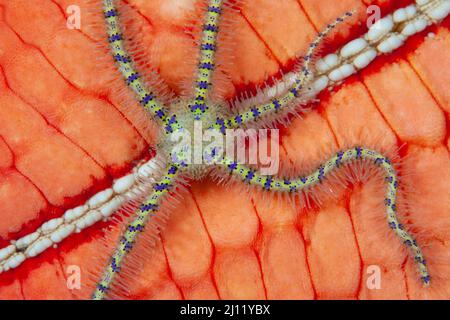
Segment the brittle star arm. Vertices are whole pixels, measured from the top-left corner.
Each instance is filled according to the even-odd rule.
[[[424,256],[419,246],[413,236],[408,233],[400,222],[397,216],[397,206],[398,178],[396,172],[389,159],[377,152],[366,148],[357,147],[345,151],[339,152],[308,176],[291,179],[284,179],[270,175],[263,175],[252,169],[227,158],[223,158],[216,164],[243,182],[249,185],[256,186],[266,191],[294,194],[299,192],[306,191],[310,188],[319,184],[338,168],[347,164],[357,161],[364,160],[368,160],[372,162],[383,170],[385,180],[387,184],[384,203],[387,216],[388,225],[401,240],[410,250],[417,266],[422,283],[426,286],[430,284],[430,277]]]
[[[103,12],[107,28],[108,40],[110,44],[110,49],[113,56],[118,65],[118,69],[122,75],[128,87],[134,92],[140,103],[144,108],[150,111],[154,118],[162,121],[166,133],[171,133],[180,127],[175,114],[168,114],[166,109],[157,99],[155,95],[146,85],[137,71],[135,70],[132,56],[126,51],[120,20],[118,9],[116,4],[116,0],[103,0]]]
[[[227,119],[217,119],[213,127],[221,130],[238,128],[249,123],[255,122],[261,119],[267,118],[275,116],[279,117],[286,116],[293,107],[299,103],[299,99],[306,86],[313,77],[312,64],[313,59],[320,44],[326,37],[333,30],[347,18],[352,16],[354,12],[346,12],[344,15],[338,18],[333,22],[327,25],[327,27],[321,32],[317,36],[309,46],[302,67],[292,75],[293,81],[286,86],[286,91],[271,98],[259,105],[253,105],[248,109],[240,112]],[[288,80],[283,81],[287,84]]]
[[[249,123],[264,122],[264,120],[274,121],[281,120],[292,107],[296,107],[295,102],[308,102],[324,89],[340,82],[357,72],[365,68],[378,56],[390,53],[402,46],[409,37],[421,32],[431,25],[439,22],[448,16],[450,9],[450,0],[416,0],[416,4],[401,8],[379,20],[371,26],[366,34],[349,42],[339,50],[318,60],[313,71],[311,59],[317,46],[330,31],[341,22],[348,14],[341,17],[327,27],[312,43],[304,60],[304,66],[300,71],[286,75],[283,79],[272,87],[265,88],[261,94],[270,100],[257,106],[251,100],[242,102],[243,105],[251,105],[247,109],[239,112],[228,118],[218,118],[213,128],[223,130],[237,128]]]
[[[118,246],[115,250],[101,278],[98,283],[92,296],[93,300],[100,300],[105,298],[115,278],[128,254],[132,249],[139,236],[145,229],[146,225],[152,217],[157,214],[158,210],[163,198],[171,191],[175,184],[176,179],[180,170],[180,166],[172,163],[167,166],[163,175],[159,182],[154,185],[153,191],[144,203],[140,207],[137,211],[133,220],[128,225],[120,239]]]
[[[219,24],[224,4],[224,0],[209,0],[204,22],[202,26],[202,29],[198,67],[196,77],[194,81],[194,86],[193,101],[189,103],[189,109],[193,115],[195,120],[200,120],[207,112],[208,107],[207,102],[209,91],[212,85],[212,77],[215,66],[215,57],[217,45],[217,37],[219,29]]]
[[[152,114],[154,118],[159,119],[164,123],[168,121],[168,116],[164,106],[158,101],[154,93],[148,88],[135,68],[132,56],[127,51],[125,46],[124,37],[119,14],[118,8],[116,4],[116,0],[103,0],[103,11],[107,32],[108,39],[110,50],[121,74],[127,85],[134,93],[139,100],[140,104]]]

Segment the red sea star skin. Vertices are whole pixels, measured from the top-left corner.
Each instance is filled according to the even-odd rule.
[[[276,268],[271,268],[272,262],[280,264],[283,250],[270,250],[273,246],[282,245],[292,235],[297,243],[304,246],[304,240],[307,245],[306,253],[307,259],[303,253],[303,258],[295,257],[290,258],[300,261],[295,267],[297,272],[287,273],[293,277],[299,277],[303,275],[308,278],[304,262],[306,259],[309,263],[313,281],[297,281],[297,287],[291,288],[292,297],[308,297],[307,293],[311,293],[313,287],[317,297],[327,297],[326,293],[335,297],[355,296],[354,291],[350,290],[349,284],[356,282],[353,276],[357,272],[357,267],[353,273],[351,269],[358,265],[358,259],[353,259],[352,252],[356,252],[360,249],[361,258],[365,265],[372,263],[371,259],[378,259],[378,254],[370,259],[370,242],[366,244],[368,237],[361,235],[363,231],[358,230],[364,224],[359,219],[363,220],[367,218],[362,216],[355,220],[355,212],[360,212],[352,206],[351,200],[348,208],[341,200],[336,203],[330,203],[318,212],[317,217],[313,218],[309,215],[301,217],[299,222],[293,215],[286,220],[291,223],[269,221],[274,217],[264,217],[264,207],[255,212],[245,199],[236,200],[228,199],[235,202],[237,208],[248,208],[248,210],[238,210],[232,213],[232,221],[239,221],[243,226],[240,231],[234,229],[231,221],[223,222],[220,217],[211,216],[212,212],[208,212],[208,207],[221,199],[213,198],[218,187],[212,187],[208,190],[203,186],[194,185],[193,189],[198,208],[201,213],[201,217],[193,204],[193,224],[198,226],[196,230],[202,230],[203,235],[201,240],[203,251],[214,248],[216,259],[212,261],[206,257],[201,261],[195,261],[200,267],[192,268],[193,261],[190,262],[188,258],[181,258],[175,259],[175,256],[188,254],[192,255],[193,247],[182,249],[176,244],[179,240],[170,238],[170,229],[175,227],[175,223],[185,225],[187,217],[181,216],[169,225],[168,230],[163,234],[165,258],[167,262],[163,259],[161,264],[157,270],[161,270],[161,273],[153,274],[146,278],[146,282],[142,283],[142,289],[136,288],[136,296],[143,297],[150,297],[160,294],[172,294],[182,293],[184,297],[191,297],[200,292],[206,293],[210,292],[210,298],[219,293],[221,297],[235,297],[237,293],[234,283],[239,281],[228,272],[226,265],[231,266],[235,263],[232,257],[237,258],[246,268],[242,268],[242,273],[234,276],[244,276],[245,272],[255,280],[256,286],[249,285],[247,290],[242,290],[246,282],[240,284],[240,294],[248,294],[248,297],[258,297],[257,293],[262,287],[268,298],[275,297],[278,291],[281,295],[280,283],[283,283],[280,270]],[[353,123],[348,111],[352,106],[368,104],[370,110],[374,110],[374,105],[369,97],[373,97],[377,107],[381,110],[381,116],[375,110],[371,112],[377,116],[365,116],[369,119],[375,118],[375,124],[370,128],[377,128],[377,121],[384,124],[379,127],[386,128],[390,123],[401,140],[410,143],[406,154],[411,155],[406,161],[411,158],[420,160],[413,166],[418,168],[421,174],[432,182],[438,177],[442,177],[442,171],[435,173],[436,177],[430,176],[430,164],[434,164],[436,168],[446,168],[446,161],[448,164],[448,153],[442,146],[445,138],[445,122],[444,126],[444,134],[442,134],[442,126],[435,127],[431,130],[432,124],[439,123],[440,114],[439,102],[433,101],[428,91],[421,87],[420,80],[410,67],[415,65],[420,71],[420,67],[425,69],[419,75],[426,79],[430,89],[437,101],[443,101],[440,106],[448,107],[448,99],[445,95],[445,91],[439,91],[440,87],[446,88],[440,82],[443,77],[431,77],[430,74],[436,74],[432,67],[420,60],[424,55],[431,54],[420,46],[418,51],[422,50],[422,56],[407,52],[407,62],[401,60],[399,64],[391,63],[393,70],[382,66],[400,83],[409,83],[414,80],[420,89],[420,104],[406,94],[389,97],[386,104],[384,100],[383,90],[388,91],[383,85],[383,79],[376,80],[376,74],[382,74],[382,71],[371,74],[376,68],[363,73],[362,78],[367,80],[363,81],[363,85],[356,81],[348,83],[336,94],[329,98],[331,102],[326,100],[321,107],[321,112],[314,112],[306,117],[305,123],[301,125],[299,131],[289,129],[290,134],[282,141],[287,153],[294,162],[311,161],[307,159],[315,158],[315,161],[322,161],[321,155],[327,147],[334,147],[338,144],[345,144],[347,139],[351,139],[351,131],[337,130],[336,127]],[[342,232],[345,236],[345,230],[349,230],[349,234],[353,234],[349,226],[355,230],[356,234],[348,239],[348,246],[344,248],[346,252],[345,256],[349,256],[349,263],[345,266],[350,270],[342,280],[348,279],[344,286],[334,286],[328,289],[324,285],[324,279],[336,277],[336,268],[331,268],[328,263],[317,259],[324,256],[320,251],[327,239],[332,242],[333,237],[339,237],[332,232]],[[439,231],[438,225],[432,225],[438,221],[445,221],[445,196],[443,199],[442,192],[439,198],[444,200],[443,204],[436,203],[436,208],[431,208],[427,201],[418,199],[418,205],[422,212],[416,212],[416,223],[422,227],[424,232],[436,233],[438,239],[443,239],[441,243],[441,257],[445,258],[445,232]],[[394,102],[399,99],[406,101],[418,110],[427,110],[432,118],[429,122],[430,126],[426,123],[412,131],[398,120],[402,116],[395,113],[394,106],[399,107]],[[31,268],[30,275],[34,272],[34,276],[28,276],[25,282],[33,282],[32,278],[50,271],[55,266],[45,263],[37,267]],[[328,137],[323,135],[324,146],[312,146],[308,141],[308,136],[314,136],[315,132],[328,132]],[[436,222],[420,220],[424,210],[438,215],[441,211],[443,215]],[[415,292],[413,276],[407,278],[399,288],[405,288],[405,283],[409,285],[409,294],[413,297],[421,292]],[[342,228],[335,226],[330,230],[332,234],[327,237],[323,238],[321,230],[327,230],[326,226],[333,221],[339,221]],[[64,297],[63,290],[55,278],[55,291],[48,290],[49,296],[58,292]],[[28,285],[24,282],[23,287],[27,297],[33,297],[33,285]],[[369,295],[380,293],[366,290],[363,283],[362,291],[356,296],[365,297],[364,294]],[[395,144],[395,135],[389,130],[388,138],[383,140]],[[381,291],[393,295],[404,296],[405,292],[397,293],[386,288]],[[149,289],[154,283],[165,289],[158,292],[152,292],[153,289]],[[68,258],[63,255],[62,261],[65,265],[71,261],[70,252]],[[400,252],[393,261],[401,261],[395,264],[402,265],[403,261],[398,258],[403,256]],[[440,28],[438,35],[442,33],[448,37],[448,31]],[[281,211],[287,215],[293,210],[287,208]],[[439,185],[439,183],[434,187],[445,190],[445,184]],[[256,261],[260,263],[261,269],[259,272],[255,266]],[[257,247],[253,246],[255,237],[259,239]],[[393,259],[390,252],[385,261],[389,261]],[[303,250],[299,250],[289,255],[299,254]],[[298,290],[298,286],[308,286],[302,290]],[[365,107],[357,112],[368,112]],[[9,287],[15,288],[18,284],[12,283]],[[314,131],[319,125],[323,130]],[[348,212],[353,219],[346,219]],[[340,256],[338,251],[343,248],[337,248],[336,256]],[[419,184],[417,191],[423,194]],[[361,130],[355,122],[356,131]],[[303,150],[299,151],[296,145],[301,146]],[[347,112],[343,112],[341,108],[347,108]],[[1,290],[7,290],[8,286],[4,286]],[[169,265],[170,273],[165,272]],[[354,191],[350,199],[355,198]],[[258,229],[258,225],[262,225],[263,229]],[[274,255],[279,258],[272,261]],[[212,282],[216,284],[215,288],[211,286]],[[83,255],[78,251],[78,258]],[[386,274],[393,274],[390,269]],[[48,262],[50,257],[42,260]],[[397,273],[401,275],[401,267]],[[219,225],[224,230],[217,229]],[[86,248],[86,243],[80,246]],[[167,278],[168,273],[173,278]],[[369,187],[362,187],[366,191]],[[184,263],[183,268],[178,265]],[[202,193],[201,197],[195,194]],[[40,285],[35,283],[34,288]],[[361,275],[366,276],[362,270]],[[397,279],[398,275],[391,277]],[[215,281],[210,281],[212,276]],[[354,103],[348,103],[348,99]],[[342,118],[351,121],[346,122]],[[374,143],[380,143],[379,139]],[[438,254],[434,250],[433,255]],[[326,270],[334,272],[326,272],[322,270]],[[390,284],[394,286],[394,280]],[[302,231],[299,236],[298,230]],[[6,68],[3,63],[1,67]],[[409,268],[408,263],[405,270]],[[339,292],[332,291],[339,289]],[[177,236],[181,236],[179,231]],[[384,133],[385,131],[377,129]],[[260,282],[262,277],[264,281]],[[298,227],[293,229],[292,226]],[[426,198],[422,196],[418,198]]]

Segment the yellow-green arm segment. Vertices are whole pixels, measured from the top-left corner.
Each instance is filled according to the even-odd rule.
[[[245,183],[259,187],[264,190],[269,191],[275,191],[285,193],[293,193],[300,192],[319,184],[331,173],[338,168],[345,164],[359,160],[369,160],[383,169],[386,183],[386,190],[384,202],[387,216],[388,225],[407,247],[411,252],[418,269],[422,283],[426,286],[430,284],[430,277],[426,263],[422,252],[415,239],[405,230],[403,225],[399,221],[397,215],[397,203],[398,180],[396,172],[389,159],[377,152],[372,150],[358,147],[339,152],[310,175],[293,179],[282,179],[270,175],[264,176],[260,174],[256,171],[232,160],[225,158],[218,163],[232,175],[237,177]]]
[[[194,85],[194,94],[193,101],[189,104],[189,108],[194,117],[195,120],[201,120],[208,111],[208,96],[211,86],[212,76],[215,66],[215,55],[217,48],[217,37],[219,29],[219,23],[223,7],[224,0],[209,0],[204,23],[202,27],[202,31],[200,47],[200,55],[197,73]]]
[[[260,105],[255,105],[246,110],[238,113],[227,119],[218,118],[213,126],[213,128],[221,130],[224,133],[226,129],[233,129],[240,128],[246,124],[269,118],[273,120],[277,120],[277,116],[280,117],[286,116],[287,108],[294,107],[293,105],[301,96],[301,94],[309,80],[312,79],[312,73],[311,66],[315,54],[320,44],[327,36],[327,35],[347,18],[352,16],[354,12],[348,12],[338,18],[332,23],[327,25],[327,26],[322,32],[318,34],[314,41],[310,44],[301,69],[296,73],[294,82],[290,87],[285,94],[271,99],[267,102]]]
[[[134,93],[143,107],[151,112],[154,118],[160,120],[165,126],[166,133],[171,133],[179,127],[175,115],[168,115],[163,105],[157,99],[155,95],[145,84],[140,75],[134,67],[133,58],[126,50],[120,19],[119,12],[116,3],[117,0],[103,0],[103,13],[106,25],[109,45],[111,53],[118,66],[118,69],[127,85]]]
[[[147,223],[153,216],[157,214],[161,201],[170,191],[173,187],[180,168],[177,164],[170,164],[166,169],[165,173],[158,183],[155,184],[152,194],[147,199],[140,207],[137,212],[134,219],[127,227],[124,233],[121,237],[118,246],[114,252],[100,280],[97,284],[94,292],[92,296],[93,300],[100,300],[105,298],[113,283],[115,277],[119,272],[124,260],[129,252],[131,251],[140,234],[145,231],[145,227]]]

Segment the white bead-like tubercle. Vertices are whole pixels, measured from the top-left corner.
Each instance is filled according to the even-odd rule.
[[[313,82],[312,87],[313,91],[316,93],[318,93],[325,89],[328,85],[329,81],[327,76],[322,76]]]
[[[88,200],[88,204],[91,209],[94,209],[100,206],[109,200],[113,195],[113,190],[112,188],[108,188],[96,194]]]
[[[408,37],[413,35],[422,31],[429,25],[428,21],[422,18],[411,21],[404,26],[401,32],[403,35]]]
[[[351,64],[346,64],[332,71],[329,75],[330,80],[335,81],[333,82],[338,82],[348,77],[356,72],[356,71],[355,67]]]
[[[404,36],[400,34],[395,33],[391,35],[386,39],[384,40],[377,46],[378,51],[382,53],[389,53],[397,49],[404,44],[405,37]]]
[[[317,61],[316,66],[317,71],[320,73],[324,73],[336,67],[339,63],[339,59],[338,55],[334,54],[330,54]]]
[[[32,244],[26,249],[25,254],[28,257],[34,257],[38,255],[53,245],[52,241],[48,238],[44,237],[46,238],[41,238],[36,241]]]
[[[41,227],[41,231],[45,234],[46,234],[54,230],[61,225],[64,221],[64,219],[62,218],[54,218],[56,219],[52,219],[44,223]]]
[[[4,271],[9,271],[7,270],[12,269],[16,268],[20,265],[26,260],[26,256],[22,253],[18,253],[16,254],[15,254],[6,260],[4,264]]]
[[[376,58],[378,54],[376,50],[372,48],[358,55],[353,61],[354,66],[358,69],[362,69],[366,67]]]
[[[315,80],[311,85],[309,88],[309,90],[305,93],[305,97],[310,98],[310,99],[313,98],[319,93],[327,87],[329,82],[329,78],[325,75],[323,75]]]
[[[87,211],[88,210],[88,206],[87,205],[83,205],[66,211],[64,215],[64,219],[66,223],[71,222],[79,218],[84,215]]]
[[[417,9],[415,5],[410,5],[410,6],[396,10],[393,15],[393,18],[394,22],[399,23],[410,19],[414,17],[417,12]]]
[[[10,245],[0,250],[0,263],[3,259],[4,260],[10,256],[16,251],[16,247],[14,245]]]
[[[347,58],[355,55],[359,53],[365,49],[368,45],[367,41],[363,38],[358,38],[352,41],[351,41],[347,44],[341,49],[340,53],[343,58]]]
[[[54,231],[50,234],[50,238],[53,243],[58,243],[62,241],[62,240],[66,238],[75,231],[75,226],[72,224],[68,224],[60,227]]]
[[[121,194],[125,192],[132,187],[135,182],[135,178],[133,174],[130,174],[116,180],[113,185],[113,191],[117,194]]]
[[[120,208],[124,201],[123,197],[121,196],[117,196],[113,198],[101,207],[99,209],[100,212],[104,218],[106,218],[110,216],[116,211]]]
[[[28,247],[28,246],[39,238],[40,234],[39,232],[34,232],[32,233],[27,235],[17,240],[15,243],[16,248],[20,250],[25,248]]]
[[[392,31],[393,27],[394,27],[394,23],[391,15],[389,15],[379,20],[370,27],[368,32],[366,35],[367,40],[371,42],[375,42],[379,40]]]
[[[434,7],[431,8],[426,11],[426,14],[432,19],[438,21],[444,19],[450,12],[450,0],[443,0],[438,6]]]
[[[92,210],[94,211],[89,211],[86,215],[80,218],[76,223],[76,231],[78,232],[86,228],[91,226],[102,219],[102,216],[100,212],[96,210]]]

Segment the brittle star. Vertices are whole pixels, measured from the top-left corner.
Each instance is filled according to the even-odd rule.
[[[109,48],[127,85],[136,95],[139,101],[163,127],[156,159],[163,159],[164,170],[156,170],[150,162],[140,167],[139,172],[130,174],[116,181],[113,187],[94,195],[87,204],[67,211],[63,217],[50,220],[42,225],[39,229],[0,251],[0,273],[15,268],[27,258],[34,257],[53,245],[60,242],[74,232],[80,231],[105,217],[111,216],[124,202],[125,194],[142,187],[141,182],[154,187],[153,192],[139,209],[135,220],[129,225],[125,234],[94,294],[94,298],[105,298],[120,273],[127,256],[144,228],[149,233],[149,224],[161,216],[160,208],[164,200],[177,185],[178,178],[186,175],[193,179],[205,176],[211,169],[218,168],[222,173],[222,177],[234,177],[245,185],[255,186],[263,191],[295,195],[302,193],[307,194],[314,187],[320,186],[335,170],[358,161],[372,162],[384,172],[387,188],[384,202],[389,226],[410,249],[418,266],[420,278],[426,286],[431,282],[424,258],[416,242],[397,219],[397,195],[399,184],[398,175],[389,159],[381,153],[358,146],[338,153],[308,176],[297,178],[287,177],[263,176],[255,169],[236,163],[233,159],[216,157],[215,150],[205,150],[211,162],[203,165],[190,165],[182,161],[186,155],[170,152],[173,146],[170,137],[174,132],[191,132],[196,121],[206,123],[206,131],[215,129],[223,135],[227,129],[240,128],[260,128],[284,118],[289,114],[297,111],[299,105],[310,100],[319,92],[328,86],[341,81],[357,71],[364,68],[380,54],[387,54],[400,47],[409,36],[421,32],[429,25],[444,19],[449,13],[449,0],[417,0],[416,4],[396,10],[394,14],[383,18],[370,28],[366,35],[350,42],[335,54],[331,54],[314,63],[313,58],[320,43],[331,30],[351,14],[346,14],[327,27],[311,45],[303,60],[304,64],[286,76],[273,87],[265,88],[262,95],[267,101],[259,103],[252,99],[243,104],[243,111],[230,116],[226,110],[227,101],[214,101],[211,94],[213,73],[217,68],[215,58],[218,46],[217,36],[227,1],[209,1],[200,47],[200,63],[191,99],[176,102],[176,106],[164,106],[136,70],[132,55],[127,54],[125,37],[122,32],[119,10],[114,0],[95,1],[102,6],[108,32]],[[160,177],[156,184],[152,179],[139,182],[139,177],[147,175],[149,167],[154,172],[150,175]]]

